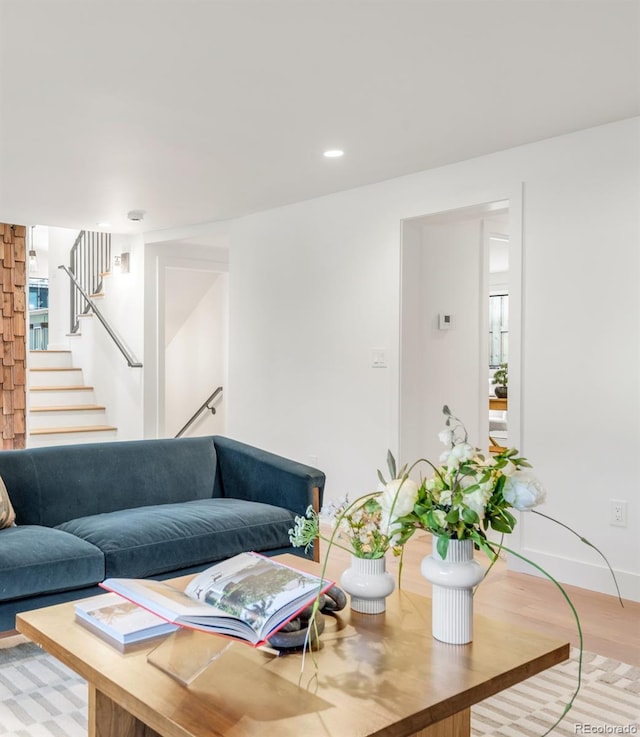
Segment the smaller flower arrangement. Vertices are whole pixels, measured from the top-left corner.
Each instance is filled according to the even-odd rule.
[[[404,476],[384,483],[383,488],[350,502],[347,497],[325,506],[318,515],[310,506],[306,511],[306,515],[296,517],[294,527],[288,531],[292,545],[308,550],[317,538],[325,540],[330,546],[335,545],[360,558],[374,559],[383,557],[390,548],[397,556],[401,551],[399,519],[410,513],[414,506],[418,491],[418,483]],[[321,532],[321,518],[329,519],[333,528],[331,536],[327,537]],[[392,475],[396,475],[394,466]],[[406,469],[402,469],[401,477]]]

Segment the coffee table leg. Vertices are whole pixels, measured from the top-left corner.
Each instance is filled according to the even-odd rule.
[[[89,688],[88,711],[88,731],[89,737],[162,737],[158,733],[139,720],[90,684]]]
[[[460,711],[450,717],[443,720],[415,733],[412,737],[451,737],[455,734],[455,737],[470,737],[471,731],[470,722],[471,710],[468,708]]]

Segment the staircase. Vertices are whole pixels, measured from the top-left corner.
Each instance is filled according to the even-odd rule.
[[[96,442],[116,439],[117,428],[107,424],[105,407],[95,403],[94,388],[84,385],[82,369],[72,367],[72,351],[36,351],[29,351],[27,432],[27,446],[31,447]]]

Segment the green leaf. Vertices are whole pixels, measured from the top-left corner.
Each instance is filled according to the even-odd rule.
[[[492,518],[490,522],[491,527],[495,530],[502,533],[508,533],[512,532],[512,528],[505,522],[499,518]]]
[[[386,486],[387,484],[386,480],[385,479],[380,470],[378,470],[377,473],[378,477],[382,484]]]
[[[446,516],[446,521],[452,524],[454,524],[458,522],[459,518],[459,511],[456,509],[451,509],[447,515]]]
[[[479,522],[479,517],[477,513],[473,510],[469,508],[465,508],[462,513],[462,519],[468,524],[474,524]]]
[[[437,540],[437,549],[438,553],[442,559],[445,559],[446,557],[449,545],[449,537],[439,536]]]
[[[388,450],[387,457],[387,462],[390,474],[392,479],[397,478],[396,473],[396,462],[394,457],[390,450]]]

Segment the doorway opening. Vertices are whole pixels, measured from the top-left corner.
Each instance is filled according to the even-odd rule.
[[[226,396],[217,392],[214,405],[216,412],[205,411],[216,388],[227,386],[228,345],[228,306],[229,252],[227,247],[213,243],[178,241],[166,241],[145,245],[145,318],[144,437],[175,437],[205,403],[205,408],[182,434],[189,436],[226,434]]]
[[[398,449],[401,462],[415,458],[438,458],[443,450],[437,434],[444,427],[443,406],[448,405],[452,412],[465,423],[471,443],[488,453],[490,444],[489,431],[491,385],[489,296],[498,292],[508,295],[509,315],[508,333],[503,342],[509,365],[508,439],[511,446],[520,442],[520,407],[521,223],[521,203],[505,199],[427,215],[402,221],[401,263],[399,440]],[[503,256],[509,258],[505,269]]]
[[[174,437],[189,421],[193,421],[184,434],[194,436],[224,434],[226,427],[225,403],[222,398],[227,374],[227,332],[228,272],[182,265],[168,265],[164,272],[164,423],[166,435]],[[195,414],[220,386],[222,388],[210,410]]]

